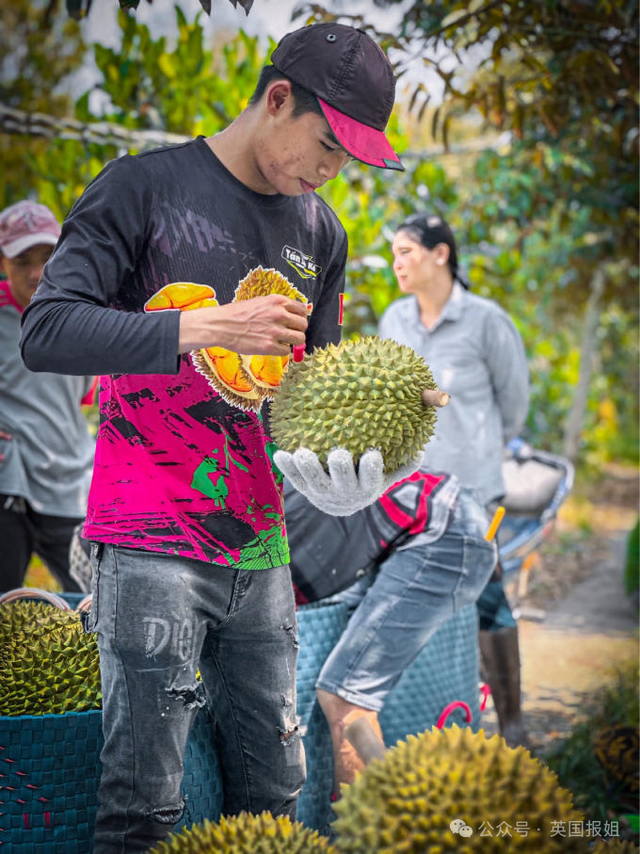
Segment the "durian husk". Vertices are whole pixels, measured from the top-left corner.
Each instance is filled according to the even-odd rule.
[[[226,402],[243,410],[259,411],[265,399],[271,399],[280,383],[281,378],[288,366],[289,358],[277,356],[260,356],[240,354],[218,347],[213,347],[192,352],[192,361],[197,370],[202,373]],[[248,273],[235,290],[234,302],[272,294],[281,294],[291,299],[296,299],[306,304],[306,297],[277,270],[259,266]],[[224,357],[225,363],[223,371],[223,363],[220,357]]]
[[[240,384],[247,388],[234,387],[221,376],[215,359],[211,357],[224,348],[211,348],[192,352],[191,356],[194,365],[199,372],[203,374],[214,388],[226,402],[243,410],[252,411],[259,411],[267,395],[265,391],[257,386],[245,369],[240,355],[226,350],[227,359],[234,359],[233,369],[240,380]]]
[[[272,294],[281,294],[291,299],[296,299],[306,304],[307,299],[287,278],[274,268],[265,268],[258,266],[249,272],[245,278],[239,282],[235,292],[235,300],[239,301]]]
[[[78,612],[64,611],[44,603],[19,601],[0,606],[0,716],[55,714],[101,708],[101,689],[98,651],[95,635],[84,633]]]
[[[454,726],[442,731],[435,728],[401,742],[365,767],[352,784],[342,786],[342,798],[333,806],[337,817],[332,826],[338,851],[383,854],[429,854],[520,851],[535,854],[554,854],[558,852],[581,852],[585,850],[585,838],[553,834],[554,822],[581,822],[585,819],[573,806],[571,793],[560,787],[554,773],[522,747],[512,748],[498,734],[487,740],[483,732]],[[452,832],[450,825],[454,819],[462,819],[473,832],[469,837]],[[516,822],[528,822],[528,835],[520,835],[516,830]],[[510,825],[509,835],[497,835],[497,827]],[[482,824],[494,830],[482,836]]]
[[[298,822],[292,822],[289,817],[281,816],[274,818],[268,811],[257,815],[242,812],[235,816],[223,817],[215,824],[207,820],[170,836],[167,841],[158,843],[148,854],[156,854],[222,854],[301,854],[321,852],[325,854],[337,854],[336,849],[331,846],[328,839]]]
[[[328,452],[336,448],[347,448],[356,462],[368,449],[377,448],[381,451],[386,472],[390,473],[417,456],[433,434],[437,415],[436,407],[423,405],[421,395],[424,388],[437,389],[432,373],[424,360],[409,347],[375,337],[363,338],[317,349],[301,362],[292,364],[273,400],[271,412],[272,436],[282,450],[293,452],[302,446],[316,452],[321,463],[326,464]]]
[[[0,646],[18,636],[24,640],[27,635],[33,638],[37,638],[54,630],[60,628],[75,630],[78,623],[78,614],[73,611],[64,611],[53,605],[45,602],[33,600],[17,600],[0,605]]]
[[[292,299],[307,303],[306,297],[284,276],[278,271],[273,268],[264,269],[260,266],[250,272],[239,284],[236,290],[235,300],[240,301],[271,294],[280,294]],[[266,392],[265,397],[272,399],[283,375],[288,369],[289,357],[241,355],[242,365],[251,378],[254,384]]]

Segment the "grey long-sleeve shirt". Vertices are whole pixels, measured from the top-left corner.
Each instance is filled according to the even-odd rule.
[[[466,291],[459,283],[455,283],[450,297],[435,325],[428,330],[421,322],[416,296],[402,298],[391,305],[380,320],[379,335],[411,347],[422,356],[430,367],[440,388],[452,394],[449,404],[439,411],[435,433],[425,449],[423,469],[445,471],[456,475],[462,484],[477,490],[480,500],[487,504],[504,494],[501,468],[504,445],[520,431],[526,419],[529,399],[528,366],[521,336],[506,312],[495,302]]]

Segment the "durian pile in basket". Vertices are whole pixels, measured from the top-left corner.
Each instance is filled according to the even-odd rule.
[[[488,739],[483,732],[454,726],[442,731],[435,728],[401,742],[367,765],[352,785],[343,785],[340,800],[333,805],[336,817],[331,826],[332,840],[284,817],[274,818],[268,813],[222,818],[218,823],[204,822],[185,829],[152,848],[153,854],[197,854],[201,852],[232,852],[236,854],[314,852],[374,854],[429,854],[520,851],[535,854],[555,854],[561,852],[606,852],[623,854],[636,850],[631,842],[616,841],[591,847],[594,840],[580,834],[570,835],[568,827],[585,827],[584,816],[574,808],[570,792],[560,787],[554,773],[522,747],[510,748],[498,734]]]
[[[59,714],[101,708],[99,658],[95,635],[84,632],[78,611],[64,610],[48,602],[31,599],[15,599],[0,603],[0,716]]]

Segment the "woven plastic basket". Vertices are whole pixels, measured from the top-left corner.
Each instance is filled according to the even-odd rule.
[[[320,831],[325,830],[330,807],[333,788],[333,760],[330,733],[324,716],[315,698],[315,683],[321,667],[340,637],[347,622],[347,610],[344,604],[324,605],[319,602],[300,606],[297,612],[300,645],[297,669],[297,705],[302,727],[307,766],[307,780],[298,801],[296,818],[307,826]]]
[[[102,746],[101,711],[0,719],[0,773],[4,775],[0,792],[0,844],[13,854],[90,854],[100,770],[99,754]],[[462,699],[472,710],[474,727],[479,720],[477,622],[475,605],[462,610],[438,630],[389,696],[380,717],[387,746],[434,725],[447,703]],[[324,661],[339,638],[348,619],[345,605],[317,603],[301,606],[298,611],[300,649],[297,674],[298,707],[307,759],[307,782],[298,803],[298,819],[313,829],[325,830],[333,785],[333,762],[329,730],[315,698],[315,682]],[[211,730],[208,711],[199,712],[189,737],[185,758],[184,792],[187,806],[181,827],[208,818],[215,821],[220,817],[223,800],[221,776],[216,754],[210,738]],[[465,723],[456,709],[450,721]]]
[[[100,769],[99,755],[102,746],[101,711],[0,719],[0,762],[4,765],[3,798],[0,843],[16,854],[87,854],[91,851]],[[298,668],[298,702],[308,767],[308,781],[298,805],[298,819],[318,829],[325,823],[332,790],[333,770],[330,736],[324,717],[315,700],[315,680],[324,661],[340,636],[347,619],[345,605],[313,605],[299,609],[300,649]],[[208,818],[214,821],[220,816],[223,802],[222,782],[217,756],[210,737],[211,730],[208,711],[201,710],[190,733],[184,760],[185,774],[183,789],[186,800],[185,816],[178,827]]]
[[[444,708],[453,701],[462,701],[470,707],[472,718],[471,726],[476,730],[480,721],[478,627],[476,605],[472,604],[463,608],[441,626],[428,642],[387,698],[380,716],[380,721],[386,745],[391,746],[409,734],[416,734],[435,726]],[[461,726],[467,726],[463,710],[459,708],[454,710],[447,720],[447,725],[455,723]]]
[[[90,852],[97,799],[97,788],[100,767],[99,758],[102,742],[100,710],[59,715],[0,717],[0,759],[3,769],[1,841],[9,851],[19,854],[56,854],[65,852],[83,854]]]
[[[87,854],[91,851],[100,771],[99,755],[102,746],[101,711],[94,711],[59,715],[0,717],[0,764],[2,769],[0,846],[13,854]],[[184,762],[185,767],[184,790],[187,806],[183,823],[190,824],[210,816],[218,817],[222,807],[222,789],[217,756],[209,738],[210,729],[207,712],[203,709],[197,717],[189,737]]]

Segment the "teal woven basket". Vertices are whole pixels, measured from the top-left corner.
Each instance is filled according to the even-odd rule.
[[[4,777],[0,791],[0,846],[10,854],[91,854],[100,770],[99,754],[102,747],[101,710],[87,712],[34,716],[0,717],[0,763]],[[183,790],[187,801],[183,824],[190,824],[210,816],[219,817],[222,807],[222,787],[217,756],[209,738],[210,728],[208,711],[201,709],[191,730],[184,759],[185,774]]]
[[[99,755],[102,747],[101,712],[97,711],[38,716],[0,717],[0,759],[5,777],[2,793],[0,844],[16,854],[87,854],[91,851],[100,771]],[[298,804],[298,818],[309,826],[319,828],[325,824],[333,786],[333,764],[329,731],[315,698],[315,680],[324,661],[340,636],[347,619],[345,605],[314,605],[302,607],[298,613],[300,648],[297,676],[298,705],[308,766],[308,780]],[[209,713],[203,709],[198,715],[190,733],[184,760],[185,774],[183,789],[186,801],[185,815],[178,828],[208,818],[215,821],[221,814],[223,802],[222,782],[217,756],[210,737],[211,729]]]
[[[479,664],[477,610],[474,604],[462,609],[442,625],[425,646],[389,695],[379,717],[386,745],[393,746],[397,741],[435,726],[449,704],[461,701],[469,708],[472,718],[471,725],[476,729],[480,719],[479,696]],[[307,760],[307,782],[299,799],[297,816],[305,825],[326,833],[333,786],[333,765],[330,733],[323,714],[315,698],[315,681],[324,662],[339,638],[348,620],[346,605],[340,604],[326,605],[321,601],[299,607],[298,614],[300,647],[297,678],[298,710],[305,733],[303,738]],[[446,724],[467,725],[465,710],[457,706],[446,720]]]
[[[0,717],[0,758],[4,776],[1,792],[2,814],[0,841],[13,854],[86,854],[90,851],[95,814],[102,742],[100,710],[59,715]]]
[[[13,854],[90,854],[97,801],[102,741],[100,710],[80,713],[0,718],[0,773],[4,774],[0,796],[0,845]],[[439,629],[390,694],[380,717],[386,743],[391,745],[408,735],[434,726],[446,705],[459,699],[470,705],[474,727],[479,720],[477,622],[475,605],[462,610]],[[347,622],[346,606],[319,602],[299,607],[298,614],[300,648],[297,675],[298,706],[307,760],[307,782],[298,803],[298,820],[315,829],[325,832],[333,786],[333,762],[329,730],[315,698],[315,682],[321,668]],[[197,716],[186,747],[184,787],[187,811],[179,827],[207,819],[215,821],[220,817],[223,801],[221,774],[211,739],[211,721],[205,708]],[[457,709],[448,722],[465,723]]]
[[[323,605],[320,601],[300,606],[297,612],[300,645],[297,669],[297,707],[302,727],[307,766],[307,780],[297,803],[297,819],[307,826],[322,832],[326,831],[333,787],[333,760],[330,733],[324,716],[315,697],[315,683],[324,662],[340,637],[348,619],[346,604]]]
[[[478,623],[476,605],[472,604],[461,609],[444,623],[433,635],[411,665],[406,669],[398,683],[388,696],[379,718],[386,745],[393,746],[397,741],[435,726],[446,706],[459,700],[467,705],[471,714],[471,726],[477,730],[480,718]],[[456,707],[446,721],[446,725],[456,724],[463,726],[467,725],[465,711],[460,707]]]

